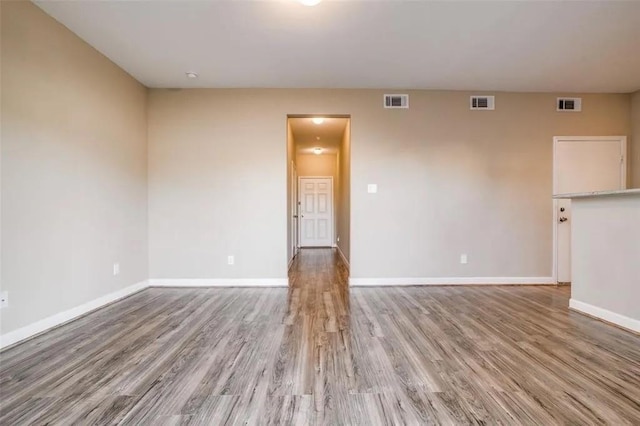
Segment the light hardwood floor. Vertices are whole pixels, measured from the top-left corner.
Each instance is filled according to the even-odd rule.
[[[0,384],[2,402],[0,425],[40,424],[296,424],[367,425],[390,424],[640,424],[640,337],[567,310],[569,288],[519,286],[347,288],[346,272],[334,250],[304,250],[292,267],[292,289],[149,289],[1,353]]]

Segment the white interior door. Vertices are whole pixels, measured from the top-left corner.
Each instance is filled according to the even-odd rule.
[[[626,137],[555,137],[554,142],[554,194],[559,194],[624,189],[626,185]],[[571,201],[567,199],[561,199],[554,202],[556,211],[554,216],[555,228],[556,275],[558,282],[571,282]]]
[[[333,185],[332,178],[328,177],[308,178],[310,177],[301,177],[299,187],[300,195],[299,199],[300,203],[300,247],[329,247],[333,245],[333,231],[332,227],[333,221]]]

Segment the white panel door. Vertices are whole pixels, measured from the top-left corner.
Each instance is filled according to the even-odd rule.
[[[626,181],[626,139],[619,137],[606,138],[602,137],[554,138],[554,194],[559,194],[624,189]],[[556,253],[557,281],[562,282],[571,282],[571,201],[567,199],[562,199],[555,202],[556,214]]]
[[[299,185],[300,197],[300,247],[329,247],[333,245],[333,197],[332,178],[311,178],[301,177]]]

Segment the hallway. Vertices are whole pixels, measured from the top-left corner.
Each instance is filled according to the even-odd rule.
[[[291,269],[292,288],[150,288],[1,353],[0,378],[2,393],[0,424],[283,424],[415,425],[424,424],[524,424],[592,423],[633,424],[640,416],[640,337],[567,310],[568,288],[521,286],[347,288],[347,271],[334,249],[303,249]]]

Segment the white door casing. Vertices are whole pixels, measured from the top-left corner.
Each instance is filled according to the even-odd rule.
[[[292,258],[298,254],[299,244],[299,212],[298,189],[298,184],[297,169],[295,164],[292,160],[291,165],[292,170],[291,177],[291,211],[290,213],[292,217],[291,223],[292,247]]]
[[[617,136],[613,137],[554,137],[553,166],[553,194],[561,194],[624,189],[626,185],[626,137]],[[571,282],[571,199],[566,199],[554,200],[554,245],[553,274],[557,282]]]
[[[300,229],[300,247],[329,247],[334,244],[333,237],[333,181],[332,177],[299,177],[299,195],[300,207],[299,211]]]

